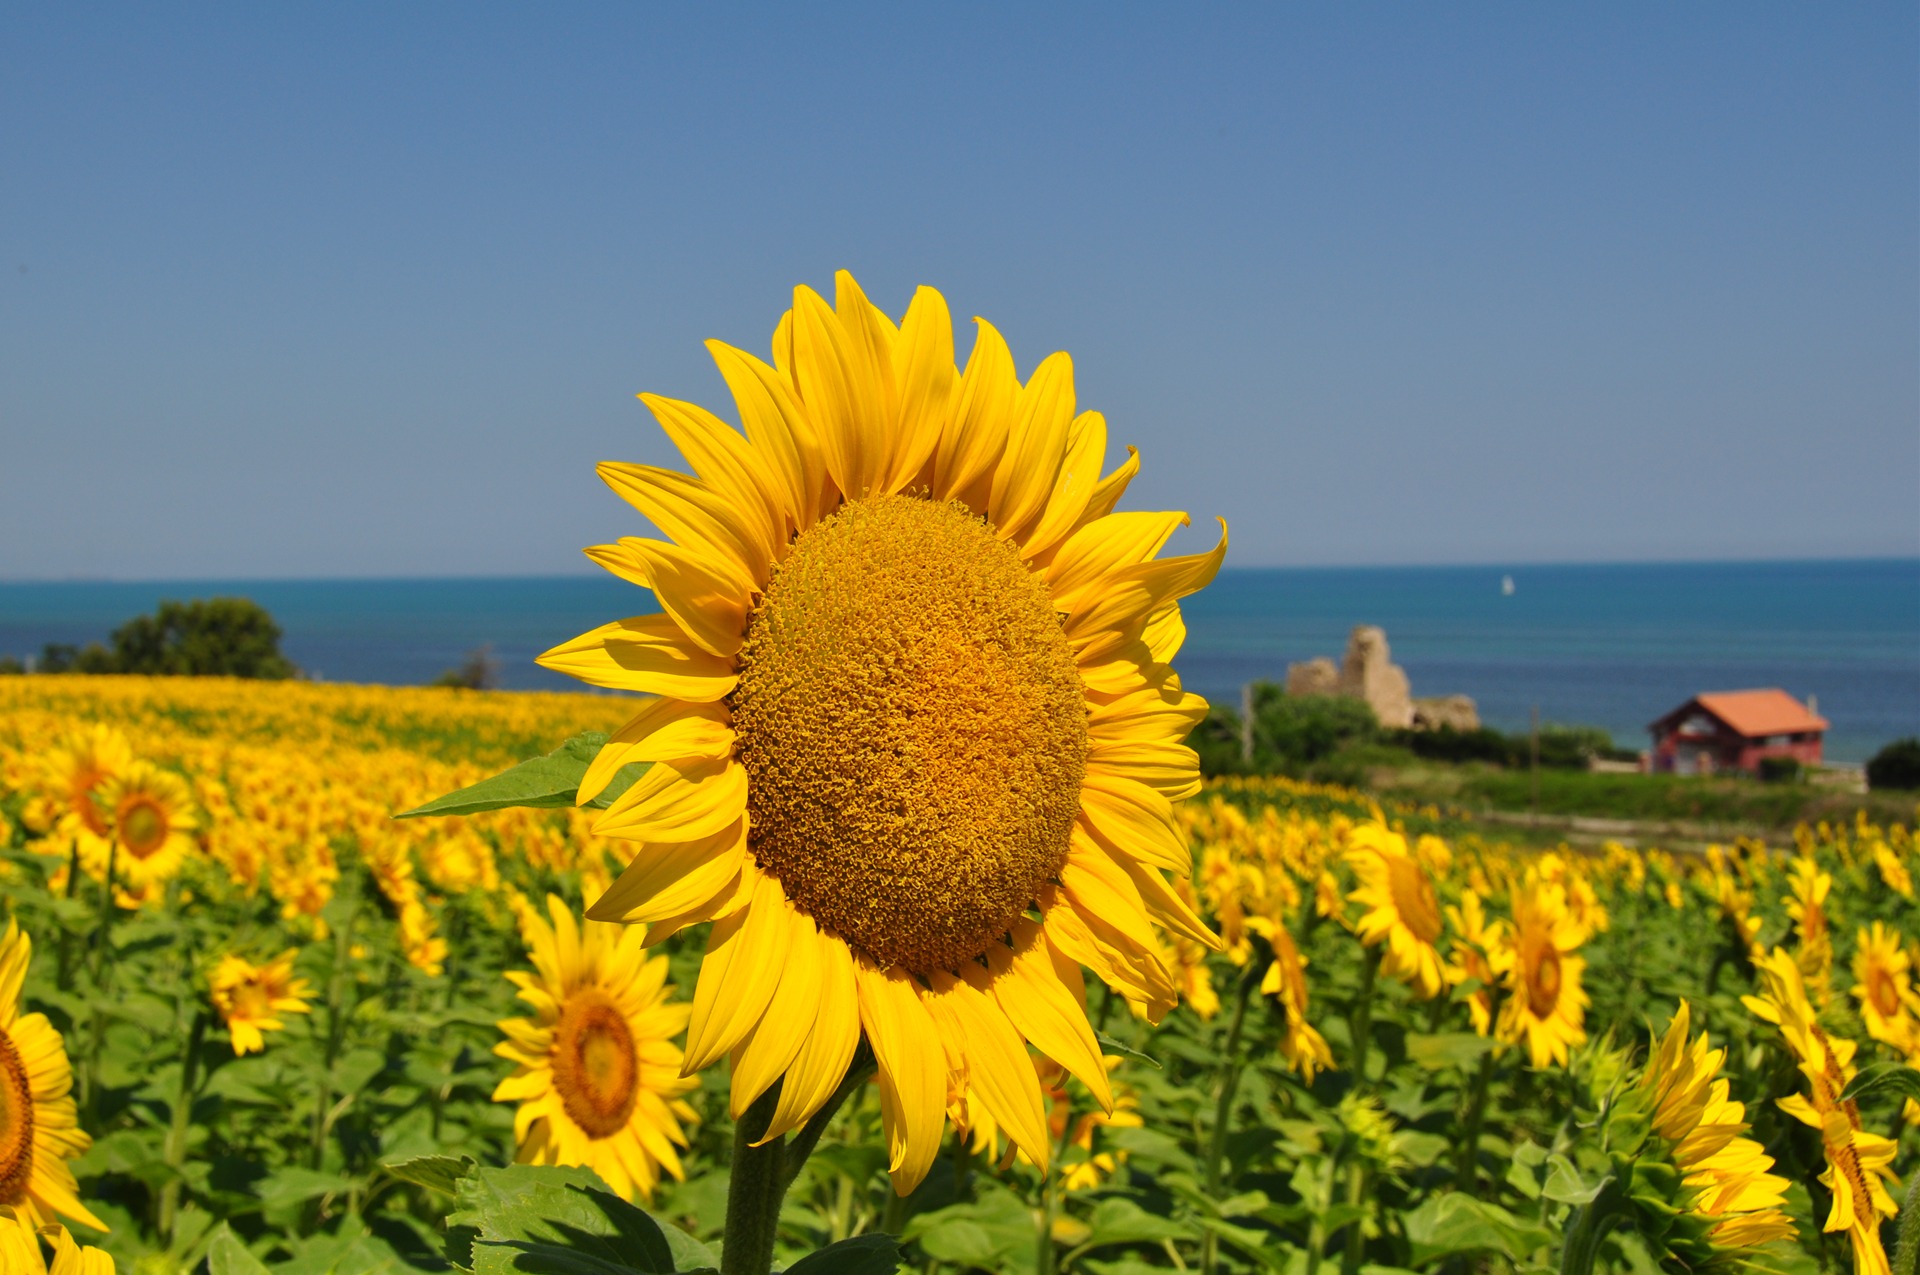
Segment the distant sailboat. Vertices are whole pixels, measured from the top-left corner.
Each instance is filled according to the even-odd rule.
[[[1501,582],[1501,592],[1503,596],[1510,596],[1514,595],[1516,588],[1512,575],[1503,575]]]

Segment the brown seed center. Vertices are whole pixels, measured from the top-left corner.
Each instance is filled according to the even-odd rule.
[[[624,1015],[604,994],[584,988],[571,997],[557,1022],[552,1066],[554,1083],[569,1116],[593,1139],[605,1138],[626,1128],[638,1093],[638,1059],[634,1039]]]
[[[799,536],[749,620],[732,711],[739,758],[748,771],[751,851],[801,909],[877,963],[922,972],[960,966],[1002,935],[1064,863],[1085,770],[1088,715],[1076,665],[1045,585],[985,521],[959,506],[905,496],[856,500]]]
[[[17,1204],[24,1200],[32,1168],[34,1121],[31,1083],[22,1057],[5,1030],[0,1028],[0,1204]]]

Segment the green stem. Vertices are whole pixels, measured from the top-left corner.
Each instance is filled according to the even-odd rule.
[[[1891,1275],[1916,1275],[1917,1260],[1920,1260],[1920,1171],[1912,1175],[1906,1199],[1899,1213],[1898,1242],[1891,1266]]]
[[[111,931],[115,906],[113,895],[114,880],[116,875],[118,842],[116,829],[110,829],[109,852],[105,877],[102,887],[101,911],[95,940],[99,947],[96,982],[105,990],[111,961]]]
[[[721,1259],[722,1275],[770,1275],[778,1213],[785,1186],[784,1164],[786,1147],[785,1138],[774,1138],[759,1146],[752,1145],[765,1134],[777,1105],[780,1088],[777,1084],[755,1101],[735,1124],[728,1202]]]
[[[1341,1269],[1343,1275],[1357,1275],[1363,1259],[1365,1239],[1364,1230],[1365,1214],[1361,1211],[1348,1223]],[[1357,1158],[1349,1167],[1347,1203],[1360,1211],[1365,1201],[1369,1175],[1365,1161]]]
[[[1563,1248],[1560,1275],[1591,1275],[1599,1248],[1617,1219],[1627,1214],[1630,1206],[1617,1178],[1610,1175],[1593,1201],[1577,1209],[1571,1217]]]
[[[1377,973],[1381,958],[1381,947],[1368,947],[1363,970],[1361,986],[1355,1001],[1350,1026],[1353,1057],[1352,1068],[1355,1088],[1363,1091],[1368,1088],[1367,1067],[1371,1036],[1371,1012],[1377,981]]]
[[[1237,988],[1234,1010],[1222,1056],[1219,1090],[1204,1175],[1206,1194],[1211,1201],[1217,1202],[1220,1195],[1225,1146],[1230,1130],[1234,1101],[1244,1064],[1240,1048],[1246,1012],[1253,992],[1263,978],[1269,960],[1251,960]],[[1202,1244],[1201,1268],[1205,1275],[1212,1275],[1217,1265],[1218,1236],[1210,1227]]]
[[[157,1224],[162,1243],[171,1243],[182,1183],[179,1170],[184,1166],[188,1131],[197,1090],[199,1053],[207,1023],[206,1010],[198,1009],[195,1014],[182,1060],[180,1084],[163,1149],[164,1162],[173,1172],[164,1186],[160,1197]]]
[[[70,991],[72,982],[72,932],[64,918],[61,924],[60,942],[58,952],[58,985],[62,991]],[[79,838],[76,833],[73,840],[64,892],[64,898],[73,899],[77,888],[77,882],[81,872]]]
[[[334,1070],[345,1034],[346,981],[351,972],[351,933],[357,907],[348,909],[335,930],[335,948],[328,992],[328,1027],[323,1069],[317,1085],[317,1096],[311,1126],[310,1167],[318,1171],[322,1166],[329,1123],[329,1114],[333,1099],[332,1086]]]
[[[1493,1049],[1488,1049],[1481,1057],[1474,1080],[1463,1126],[1461,1140],[1456,1148],[1455,1187],[1462,1192],[1472,1193],[1477,1189],[1479,1144],[1484,1118],[1486,1102],[1494,1061]]]

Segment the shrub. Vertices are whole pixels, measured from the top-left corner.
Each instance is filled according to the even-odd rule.
[[[1920,791],[1920,737],[1907,737],[1885,745],[1866,765],[1867,784],[1871,790]]]
[[[461,665],[445,670],[431,685],[438,687],[479,690],[496,688],[500,682],[500,661],[493,655],[491,644],[484,644],[467,654]]]
[[[293,677],[298,671],[278,650],[282,631],[267,612],[248,598],[218,597],[188,602],[163,601],[152,616],[137,616],[112,633],[114,671],[121,673],[279,679]]]
[[[1798,759],[1790,756],[1767,756],[1760,759],[1758,765],[1758,776],[1763,782],[1778,783],[1798,782],[1802,774],[1802,765]]]

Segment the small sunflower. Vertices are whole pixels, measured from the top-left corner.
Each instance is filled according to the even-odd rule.
[[[1879,921],[1859,931],[1852,966],[1857,981],[1850,991],[1859,1004],[1862,1021],[1873,1038],[1909,1052],[1920,1048],[1920,1039],[1916,1039],[1916,1016],[1920,1016],[1920,998],[1913,989],[1910,956],[1903,948],[1900,932]]]
[[[1855,1042],[1830,1035],[1817,1024],[1800,967],[1792,955],[1777,947],[1757,965],[1763,987],[1760,995],[1741,998],[1750,1012],[1776,1025],[1806,1080],[1808,1091],[1778,1101],[1782,1110],[1820,1133],[1828,1167],[1818,1178],[1831,1192],[1833,1204],[1823,1230],[1849,1232],[1857,1275],[1889,1275],[1890,1266],[1879,1236],[1881,1217],[1892,1217],[1898,1210],[1885,1184],[1896,1181],[1890,1167],[1897,1147],[1893,1141],[1863,1129],[1856,1102],[1839,1098],[1854,1075]]]
[[[671,1000],[665,957],[644,957],[645,927],[622,930],[590,921],[579,926],[563,901],[549,894],[550,924],[533,915],[522,919],[536,973],[509,971],[507,977],[536,1011],[535,1017],[504,1020],[498,1025],[507,1038],[494,1052],[517,1065],[514,1073],[497,1085],[494,1101],[519,1103],[514,1126],[520,1163],[581,1165],[595,1170],[623,1196],[650,1198],[663,1171],[678,1179],[683,1175],[677,1147],[688,1145],[682,1127],[697,1117],[683,1098],[697,1083],[681,1077],[682,1051],[670,1040],[686,1026],[690,1006]]]
[[[43,764],[44,781],[64,829],[85,832],[95,838],[107,836],[106,812],[97,796],[102,785],[124,773],[133,761],[132,747],[124,734],[109,725],[96,724],[74,731],[46,754]]]
[[[1785,909],[1792,923],[1797,945],[1796,957],[1810,991],[1818,1003],[1824,1007],[1830,995],[1830,977],[1834,954],[1827,902],[1833,883],[1831,875],[1822,871],[1812,858],[1796,857],[1789,869]]]
[[[1484,1038],[1491,1032],[1499,995],[1497,971],[1509,957],[1510,945],[1507,923],[1502,919],[1488,920],[1481,896],[1475,889],[1462,890],[1460,905],[1445,908],[1454,931],[1451,950],[1452,961],[1444,970],[1449,984],[1457,987],[1471,980],[1480,984],[1467,998],[1468,1011],[1476,1033]]]
[[[280,1014],[309,1012],[308,1000],[315,994],[306,979],[293,977],[292,968],[297,952],[292,948],[261,967],[235,954],[224,955],[209,978],[212,999],[227,1026],[235,1055],[264,1050],[264,1032],[284,1029]]]
[[[109,1228],[78,1200],[76,1180],[66,1162],[87,1151],[91,1137],[79,1127],[75,1103],[70,1095],[71,1071],[63,1040],[42,1013],[21,1013],[24,980],[31,957],[31,939],[10,920],[0,943],[0,1203],[35,1226],[51,1224],[58,1213],[102,1232]]]
[[[1278,1049],[1290,1068],[1311,1084],[1317,1071],[1333,1067],[1333,1060],[1328,1042],[1308,1020],[1309,986],[1306,974],[1306,962],[1286,928],[1280,924],[1261,927],[1273,950],[1274,957],[1263,978],[1260,989],[1263,994],[1273,997],[1284,1019]]]
[[[1516,886],[1513,897],[1513,938],[1500,958],[1506,993],[1497,1027],[1500,1037],[1512,1043],[1526,1043],[1532,1066],[1567,1065],[1570,1046],[1585,1043],[1584,1010],[1589,1001],[1581,983],[1586,961],[1576,953],[1587,935],[1567,911],[1563,887],[1534,880]]]
[[[118,853],[110,853],[104,841],[90,852],[83,849],[89,873],[104,878],[110,858],[117,886],[124,891],[123,904],[157,901],[159,887],[177,874],[194,844],[192,835],[198,826],[190,790],[182,777],[144,760],[135,760],[101,786],[96,798],[106,813]]]
[[[1380,970],[1407,982],[1422,1000],[1437,996],[1444,984],[1444,965],[1436,945],[1442,931],[1441,908],[1433,882],[1421,862],[1409,852],[1405,838],[1377,821],[1355,827],[1346,857],[1363,884],[1347,897],[1368,910],[1357,921],[1356,932],[1366,945],[1386,944]]]
[[[834,305],[802,287],[775,331],[772,365],[717,341],[708,345],[736,400],[744,435],[694,404],[642,395],[696,473],[605,463],[600,475],[671,540],[627,539],[587,551],[612,574],[651,591],[664,613],[619,620],[545,653],[540,663],[597,685],[656,696],[600,752],[578,792],[588,802],[629,762],[655,765],[596,821],[596,833],[636,843],[626,873],[591,907],[594,919],[651,923],[655,937],[712,921],[688,1030],[688,1074],[736,1050],[730,1105],[736,1117],[784,1076],[768,1136],[797,1128],[833,1094],[863,1033],[875,1054],[894,1189],[905,1195],[924,1178],[942,1142],[953,1074],[963,1072],[1009,1137],[1042,1166],[1050,1149],[1030,1044],[1111,1100],[1082,995],[1084,966],[1155,1020],[1179,998],[1162,932],[1217,949],[1218,941],[1166,880],[1193,871],[1173,805],[1199,790],[1197,756],[1181,742],[1207,709],[1168,666],[1186,636],[1177,601],[1211,581],[1226,551],[1159,559],[1185,513],[1113,511],[1138,467],[1137,454],[1105,476],[1106,421],[1077,407],[1070,357],[1052,354],[1022,384],[1004,339],[984,321],[964,372],[958,369],[945,299],[923,287],[896,324],[841,271]]]
[[[78,1245],[64,1226],[54,1225],[38,1227],[13,1207],[0,1205],[0,1270],[9,1275],[115,1275],[115,1266],[110,1255],[96,1248]],[[52,1261],[47,1262],[42,1243],[53,1248]]]
[[[1683,1000],[1635,1085],[1609,1115],[1609,1130],[1623,1126],[1622,1114],[1641,1119],[1652,1144],[1620,1149],[1635,1157],[1633,1203],[1651,1216],[1647,1234],[1657,1235],[1675,1270],[1696,1271],[1749,1264],[1754,1247],[1795,1234],[1792,1223],[1782,1208],[1789,1181],[1769,1172],[1774,1162],[1747,1133],[1744,1105],[1729,1098],[1730,1082],[1720,1074],[1727,1051],[1711,1049],[1706,1033],[1691,1037],[1691,1007]],[[1654,1162],[1672,1166],[1670,1175],[1647,1172]]]

